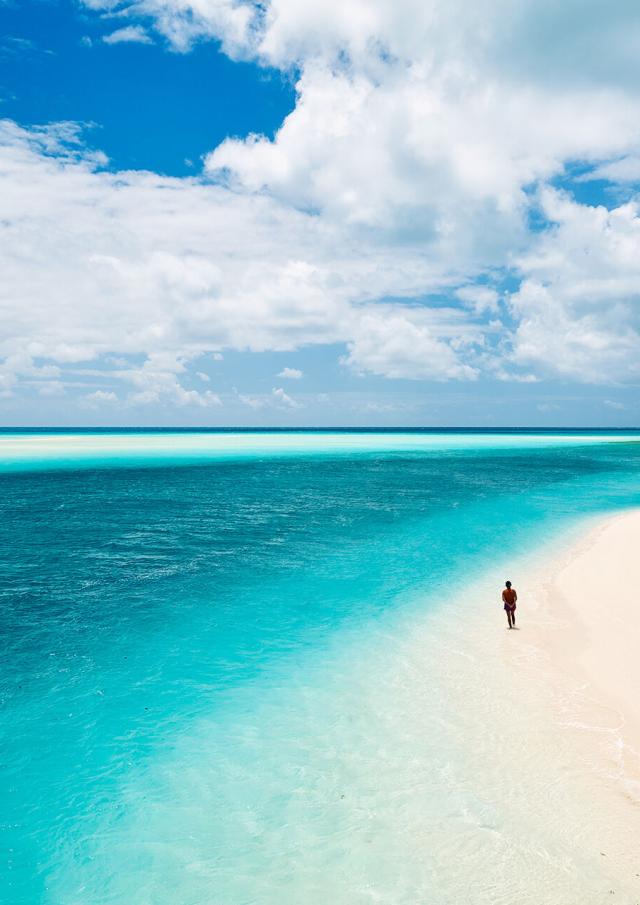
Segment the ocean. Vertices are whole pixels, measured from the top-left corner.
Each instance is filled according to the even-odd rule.
[[[491,796],[467,763],[473,740],[446,690],[447,659],[439,654],[472,605],[462,589],[503,578],[519,579],[510,570],[532,551],[551,550],[587,518],[640,504],[640,432],[230,431],[39,431],[0,432],[1,773],[0,902],[12,905],[329,905],[453,903],[502,901],[479,883],[477,895],[467,892],[514,816],[508,801]],[[548,861],[549,878],[588,871],[568,854],[566,863]],[[536,828],[531,829],[521,855],[538,872]],[[498,585],[486,618],[503,631]],[[479,684],[491,664],[476,664]]]

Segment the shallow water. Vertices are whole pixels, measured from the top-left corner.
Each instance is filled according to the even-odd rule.
[[[459,901],[470,880],[460,864],[460,850],[473,871],[491,855],[499,867],[504,853],[496,841],[523,824],[522,805],[497,796],[466,744],[481,708],[451,707],[452,681],[442,651],[455,645],[456,589],[564,533],[584,516],[640,503],[640,446],[635,435],[283,434],[166,434],[0,435],[2,611],[2,848],[10,854],[0,876],[0,901],[68,905],[127,902],[154,905],[331,902],[445,903]],[[600,883],[598,870],[570,851],[542,858],[544,821],[523,830],[521,873],[530,871],[571,902],[574,876]],[[508,901],[514,886],[490,871],[466,901]]]

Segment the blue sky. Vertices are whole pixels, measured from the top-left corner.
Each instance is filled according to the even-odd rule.
[[[119,22],[85,12],[78,4],[64,0],[29,0],[0,6],[3,36],[0,55],[0,84],[3,115],[28,126],[66,120],[90,124],[86,134],[88,143],[105,151],[113,169],[148,169],[172,176],[184,176],[200,169],[202,156],[228,136],[244,137],[252,131],[272,135],[295,104],[292,79],[275,70],[266,70],[250,62],[232,62],[210,42],[195,45],[188,54],[168,51],[165,44],[125,42],[108,45],[102,39],[115,31]]]
[[[391,425],[636,425],[639,419],[640,221],[635,202],[640,174],[640,97],[634,63],[638,27],[632,4],[586,3],[580,22],[549,2],[487,3],[468,16],[464,3],[319,2],[214,0],[192,5],[171,0],[14,2],[0,3],[0,199],[3,326],[0,338],[0,419],[4,424]]]

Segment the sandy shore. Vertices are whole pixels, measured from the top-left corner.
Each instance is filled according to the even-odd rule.
[[[547,575],[540,573],[533,576],[531,586],[522,588],[521,620],[531,640],[550,655],[568,724],[581,731],[607,760],[608,769],[625,784],[626,794],[640,802],[640,511],[632,510],[597,523],[577,544],[560,556]]]
[[[519,594],[518,631],[508,631],[504,612],[496,622],[504,620],[501,650],[489,673],[490,692],[509,700],[490,746],[513,763],[514,776],[509,778],[513,803],[537,816],[539,838],[553,828],[557,839],[550,849],[560,848],[559,831],[574,841],[566,848],[571,870],[582,873],[585,902],[604,901],[603,895],[634,905],[640,901],[640,628],[640,511],[633,510],[594,521],[553,558],[546,554],[511,573]],[[491,655],[491,633],[486,626],[482,633],[487,657]],[[569,888],[557,901],[563,904],[573,900]]]
[[[432,674],[437,672],[442,698],[451,715],[452,731],[460,741],[459,784],[477,795],[478,810],[468,807],[468,838],[458,830],[456,845],[465,845],[470,865],[476,858],[484,866],[473,875],[472,893],[457,889],[458,899],[475,903],[504,902],[510,905],[587,905],[610,901],[632,905],[640,903],[640,718],[640,609],[634,596],[640,577],[640,510],[594,520],[519,561],[497,564],[465,591],[458,619],[447,608],[425,622],[425,631],[417,634],[420,651]],[[510,577],[518,591],[518,631],[510,631],[500,603],[501,582]],[[447,852],[438,861],[443,874],[451,880]]]

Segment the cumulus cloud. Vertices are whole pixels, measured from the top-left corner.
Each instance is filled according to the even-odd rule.
[[[490,312],[494,313],[498,312],[498,303],[499,295],[494,289],[481,285],[461,286],[455,293],[456,297],[461,300],[464,304],[470,307],[477,313]]]
[[[281,378],[290,379],[301,379],[303,376],[303,372],[299,369],[288,367],[284,367],[277,376]]]
[[[541,195],[541,205],[552,226],[533,243],[530,252],[517,262],[523,278],[520,288],[510,299],[510,307],[517,322],[514,338],[513,359],[519,363],[533,365],[542,373],[554,373],[593,382],[607,382],[637,378],[640,373],[640,217],[637,203],[628,203],[609,211],[606,207],[581,205],[563,193],[547,189]]]
[[[527,219],[532,205],[528,187],[547,182],[577,160],[596,178],[624,181],[637,179],[640,141],[640,97],[633,79],[634,39],[639,30],[631,5],[623,3],[613,11],[608,3],[592,0],[586,4],[489,0],[473,5],[458,0],[394,3],[383,0],[360,2],[274,0],[251,8],[251,27],[245,31],[243,53],[283,69],[298,66],[297,104],[273,140],[262,136],[226,140],[207,157],[207,168],[213,175],[246,192],[265,192],[298,210],[319,212],[326,223],[345,223],[371,246],[382,236],[404,248],[416,243],[452,277],[521,260],[532,242]],[[568,249],[562,261],[565,274],[552,277],[553,291],[522,266],[523,284],[510,303],[517,323],[512,362],[590,380],[633,371],[633,365],[617,366],[635,343],[635,323],[620,312],[627,307],[621,280],[608,281],[620,309],[616,324],[609,330],[601,292],[591,280],[585,309],[567,300]],[[390,333],[383,337],[367,314],[350,341],[348,363],[390,376],[466,378],[477,373],[477,361],[459,361],[450,344],[403,316],[389,321]],[[463,285],[456,297],[477,315],[498,313],[498,294],[485,286]],[[569,231],[567,224],[549,240],[556,246]],[[498,376],[536,379],[503,368]],[[589,208],[576,204],[577,216],[593,218]],[[400,361],[399,350],[405,340],[411,346]],[[554,220],[547,200],[545,213]],[[558,338],[569,331],[567,344]]]
[[[582,204],[548,186],[578,163],[583,176],[629,183],[640,159],[640,95],[635,72],[638,22],[633,3],[511,0],[403,0],[305,0],[134,0],[125,6],[111,0],[84,0],[88,10],[126,16],[128,24],[111,35],[160,35],[177,51],[186,53],[196,41],[215,39],[229,56],[279,68],[296,79],[296,106],[272,138],[258,135],[224,141],[206,157],[206,172],[177,180],[148,172],[112,172],[104,155],[86,149],[76,123],[27,129],[5,121],[0,131],[0,198],[2,291],[0,393],[13,394],[22,381],[62,380],[77,364],[91,362],[122,384],[128,403],[202,407],[220,404],[220,396],[197,385],[200,358],[221,359],[223,350],[288,352],[312,344],[343,344],[345,367],[394,379],[471,381],[484,374],[502,380],[533,381],[548,375],[595,381],[634,380],[638,375],[638,212],[633,202],[610,209]],[[281,387],[237,398],[250,407],[293,405]],[[498,290],[505,275],[518,283],[506,300]],[[105,366],[115,356],[126,364]]]
[[[365,256],[344,248],[348,237],[341,225],[328,226],[316,216],[293,209],[269,197],[236,192],[195,179],[172,179],[145,172],[113,173],[103,169],[101,159],[92,152],[82,153],[76,133],[63,129],[32,131],[7,123],[0,131],[0,177],[4,187],[0,209],[2,220],[2,297],[7,315],[0,326],[0,351],[6,358],[4,368],[8,384],[29,368],[47,365],[56,367],[113,356],[145,356],[144,375],[159,374],[155,364],[159,355],[174,356],[175,361],[190,362],[205,354],[221,359],[220,348],[287,351],[309,343],[349,342],[379,293],[411,295],[450,279],[416,248],[399,253],[396,243],[367,244]],[[139,390],[138,398],[155,399],[172,395],[156,386]],[[188,399],[200,404],[197,396],[174,393],[175,402]],[[185,372],[172,368],[171,384]],[[408,320],[422,315],[406,313]]]
[[[303,404],[294,399],[285,392],[283,388],[272,388],[272,395],[276,403],[287,408],[301,408]]]
[[[135,0],[125,3],[114,0],[84,0],[84,5],[92,10],[114,12],[154,20],[156,30],[168,40],[175,50],[182,52],[188,51],[194,42],[203,38],[211,38],[221,41],[223,48],[231,55],[241,54],[250,37],[251,27],[257,8],[243,0],[198,0]]]
[[[129,43],[148,44],[152,44],[153,40],[142,26],[129,25],[118,29],[102,38],[103,42],[107,44]]]
[[[579,177],[580,181],[585,182],[597,180],[605,180],[616,183],[631,183],[640,182],[640,156],[628,156],[621,159],[605,163],[598,166]]]
[[[116,401],[118,397],[114,392],[108,391],[103,391],[99,390],[86,395],[85,399],[100,402],[109,402]]]
[[[193,389],[185,389],[177,377],[186,371],[185,363],[188,357],[168,352],[152,352],[141,367],[116,372],[117,376],[132,384],[134,388],[127,398],[128,403],[135,405],[154,403],[166,401],[181,406],[196,406],[200,407],[217,406],[222,404],[220,397],[209,389],[203,392]]]
[[[258,410],[268,408],[273,408],[283,410],[304,408],[303,404],[286,393],[284,389],[273,387],[270,394],[261,394],[253,395],[237,393],[237,399],[243,404],[254,410]]]
[[[106,404],[110,404],[118,401],[118,397],[114,392],[110,391],[98,390],[82,396],[81,403],[84,407],[98,410]]]
[[[268,398],[261,396],[254,396],[247,394],[238,393],[237,396],[238,400],[243,404],[254,410],[258,410],[265,407],[268,403]]]
[[[410,312],[399,314],[380,314],[371,312],[360,318],[355,329],[355,337],[348,345],[349,352],[345,362],[356,370],[366,371],[393,378],[424,379],[459,379],[468,380],[476,378],[478,373],[474,367],[462,363],[450,344],[434,335],[427,323],[420,323],[420,318],[411,318]]]

